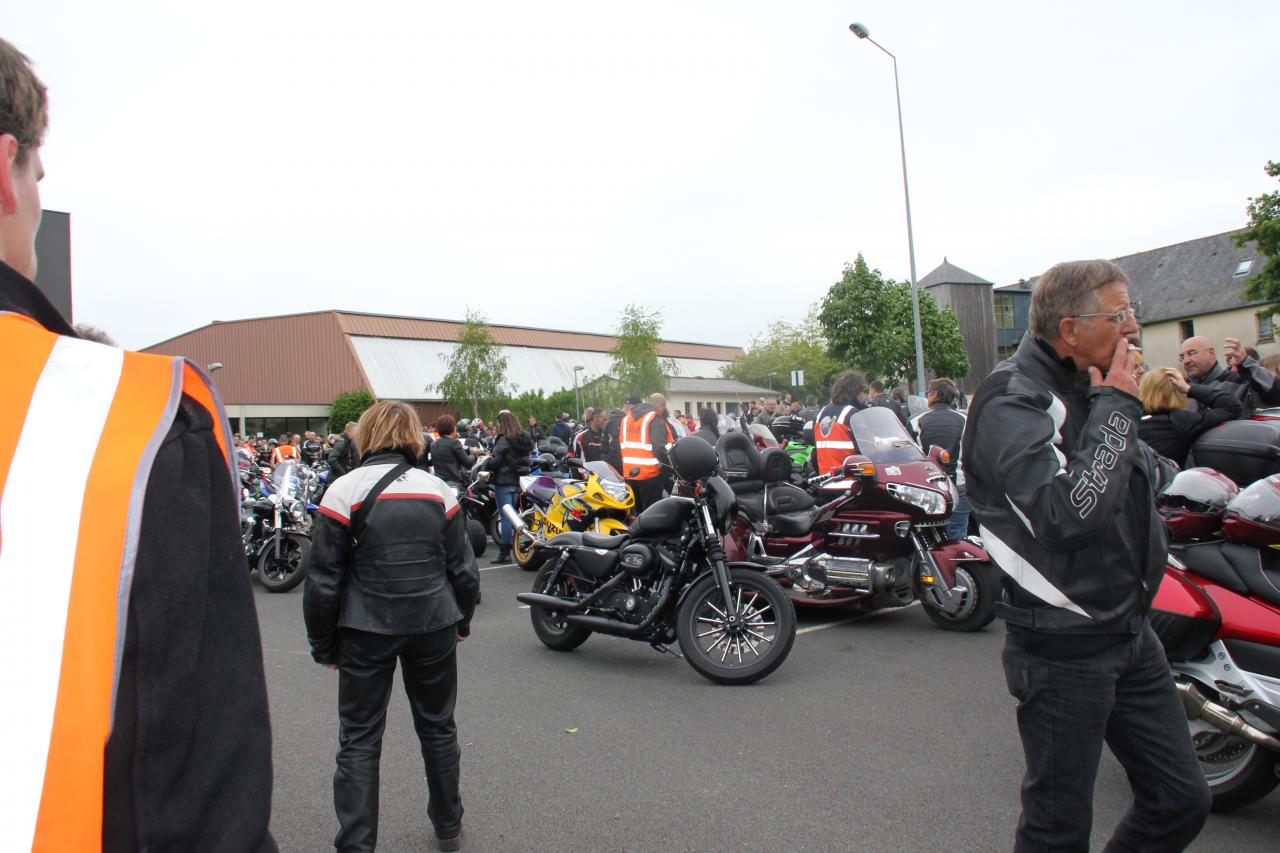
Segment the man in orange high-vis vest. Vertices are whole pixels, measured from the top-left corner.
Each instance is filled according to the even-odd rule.
[[[181,359],[139,354],[80,339],[35,285],[34,236],[40,220],[40,146],[47,123],[47,94],[22,53],[0,39],[0,365],[0,570],[7,607],[0,625],[0,669],[9,687],[0,706],[0,728],[6,739],[0,785],[0,850],[69,851],[199,850],[270,851],[276,848],[268,830],[272,782],[270,735],[261,646],[240,533],[229,430],[211,385],[200,370]]]
[[[634,406],[629,414],[622,418],[620,425],[621,473],[635,494],[637,515],[661,497],[669,478],[662,466],[670,463],[666,447],[674,440],[665,419],[666,401],[663,395],[654,393],[647,402]]]
[[[867,385],[865,375],[856,370],[847,370],[834,382],[831,396],[832,402],[818,413],[814,423],[814,435],[816,463],[818,474],[829,474],[834,469],[842,468],[845,458],[858,452],[849,421],[852,414],[866,407]]]

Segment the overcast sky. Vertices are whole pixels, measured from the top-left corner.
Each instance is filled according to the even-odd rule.
[[[1001,285],[1037,274],[1057,260],[1125,255],[1242,226],[1247,197],[1276,188],[1262,166],[1280,155],[1274,56],[1280,3],[1102,2],[774,2],[754,0],[433,3],[345,2],[95,3],[42,0],[5,6],[0,33],[29,55],[52,93],[52,126],[44,148],[43,206],[71,212],[75,319],[101,326],[127,346],[141,347],[216,320],[330,308],[459,319],[469,304],[496,322],[609,332],[628,301],[663,309],[668,338],[742,345],[775,318],[798,320],[859,252],[890,276],[907,278],[908,258],[891,60],[846,29],[856,19],[899,58],[919,276],[948,259]]]

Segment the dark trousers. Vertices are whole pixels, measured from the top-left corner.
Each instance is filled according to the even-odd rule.
[[[1074,660],[1054,661],[1029,653],[1011,631],[1002,654],[1009,690],[1018,699],[1017,718],[1027,766],[1021,793],[1023,810],[1016,832],[1015,851],[1085,851],[1089,849],[1094,784],[1104,741],[1124,767],[1135,798],[1104,850],[1152,853],[1183,850],[1197,835],[1208,815],[1210,796],[1190,741],[1186,719],[1161,644],[1148,623],[1139,634],[1093,655]]]
[[[377,840],[380,757],[386,714],[398,659],[425,766],[429,796],[428,815],[439,838],[458,835],[463,811],[459,790],[459,750],[454,719],[457,680],[456,655],[457,630],[452,627],[426,634],[392,636],[347,629],[340,631],[339,672],[339,703],[340,733],[334,780],[334,801],[340,828],[334,844],[339,851],[374,851]]]
[[[656,476],[651,478],[639,480],[625,480],[632,489],[636,500],[634,511],[637,515],[654,503],[662,498],[665,482],[665,478],[661,476]]]

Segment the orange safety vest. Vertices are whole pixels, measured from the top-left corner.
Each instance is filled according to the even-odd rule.
[[[53,333],[24,315],[0,312],[0,462],[0,577],[4,578],[6,600],[16,603],[0,621],[0,670],[9,684],[21,685],[22,699],[0,702],[0,729],[8,733],[4,772],[13,779],[0,803],[0,848],[46,851],[100,851],[103,831],[104,751],[112,725],[144,498],[153,460],[171,427],[184,391],[208,410],[233,483],[229,429],[215,392],[204,375],[183,359],[130,352]]]
[[[620,448],[622,459],[622,473],[625,479],[634,480],[646,480],[660,475],[660,464],[653,451],[649,433],[650,425],[658,413],[653,410],[637,420],[628,415],[622,419],[620,430]]]
[[[282,462],[289,458],[298,459],[299,457],[298,450],[291,444],[283,444],[276,447],[272,452],[270,461],[273,466]]]
[[[843,408],[837,418],[826,423],[825,428],[821,421],[815,425],[815,444],[817,456],[817,469],[820,474],[830,473],[834,469],[842,468],[845,458],[856,453],[857,449],[847,422],[849,416],[854,409],[851,405]]]

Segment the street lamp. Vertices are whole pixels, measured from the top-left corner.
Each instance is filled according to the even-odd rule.
[[[907,172],[900,91],[896,56],[890,52],[869,36],[869,31],[863,24],[855,22],[848,27],[859,39],[868,40],[893,60],[900,140],[909,253],[915,348],[916,354],[917,389],[918,393],[925,393],[925,376],[918,289]]]
[[[574,375],[575,397],[577,408],[576,413],[576,417],[580,419],[582,415],[582,410],[580,398],[578,376],[580,371],[585,370],[584,366],[578,365],[573,367]]]

